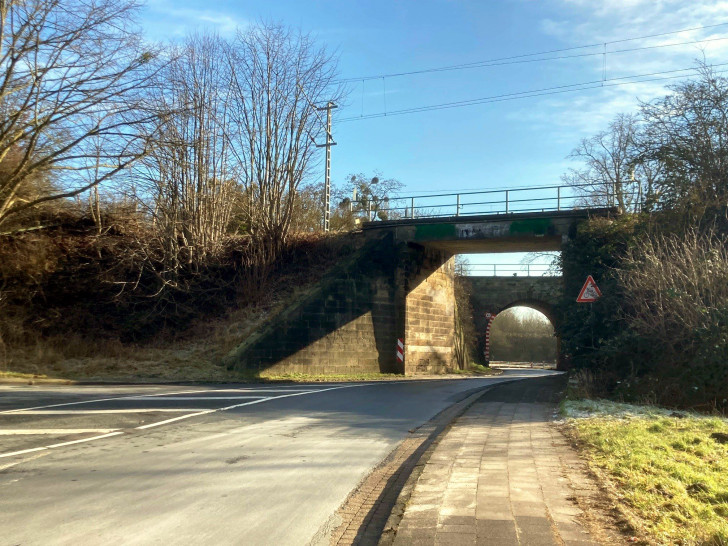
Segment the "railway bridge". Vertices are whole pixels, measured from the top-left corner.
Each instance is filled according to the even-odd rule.
[[[245,340],[226,357],[229,367],[255,370],[262,373],[303,373],[326,374],[379,372],[406,374],[440,373],[458,367],[459,354],[454,287],[454,256],[460,253],[481,253],[555,251],[576,232],[578,224],[591,216],[614,214],[610,207],[561,210],[548,210],[445,216],[397,218],[393,220],[365,222],[357,236],[362,241],[360,250],[335,268],[311,291],[290,307],[268,321],[267,325]],[[482,309],[497,312],[513,305],[528,305],[544,312],[554,322],[552,307],[559,294],[559,278],[541,277],[524,281],[474,280],[480,295],[477,299]],[[480,332],[484,332],[483,322],[475,322]]]

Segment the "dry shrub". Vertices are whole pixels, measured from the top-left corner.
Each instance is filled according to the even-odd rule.
[[[341,257],[354,250],[358,243],[349,236],[310,234],[292,236],[277,261],[261,254],[249,236],[228,236],[220,250],[192,268],[181,270],[174,285],[164,283],[162,254],[148,226],[136,211],[120,206],[101,209],[102,214],[93,219],[80,213],[57,219],[58,227],[0,238],[0,368],[24,369],[34,374],[70,359],[83,360],[98,358],[117,360],[139,357],[145,348],[163,346],[176,351],[180,343],[195,346],[194,360],[201,351],[213,359],[238,344],[267,315],[323,276]]]
[[[676,353],[683,352],[695,342],[694,332],[711,328],[715,322],[718,315],[728,311],[728,238],[712,232],[701,234],[691,229],[685,235],[661,234],[639,240],[628,252],[618,273],[618,277],[625,290],[626,308],[630,326],[643,336],[653,339],[663,347],[668,348]]]
[[[728,408],[728,237],[711,230],[703,233],[691,229],[683,235],[659,234],[637,241],[627,253],[617,276],[624,289],[625,304],[623,310],[635,346],[650,347],[645,353],[650,360],[647,374],[642,377],[634,377],[625,382],[624,389],[631,390],[639,395],[655,397],[660,403],[723,410]]]
[[[608,396],[608,391],[607,386],[614,381],[612,376],[607,377],[605,370],[593,370],[583,368],[574,370],[569,373],[568,390],[568,397],[574,399],[597,399]]]

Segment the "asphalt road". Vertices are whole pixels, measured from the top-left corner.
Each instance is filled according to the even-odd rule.
[[[306,544],[365,476],[414,429],[450,405],[479,390],[504,381],[554,374],[547,370],[510,370],[500,377],[345,384],[232,385],[191,387],[0,386],[0,544],[277,544]]]

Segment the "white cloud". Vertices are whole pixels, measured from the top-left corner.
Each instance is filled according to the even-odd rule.
[[[601,0],[549,0],[551,14],[539,24],[543,33],[554,38],[565,48],[593,44],[601,44],[589,49],[577,50],[577,53],[597,53],[568,63],[570,72],[562,74],[566,81],[579,74],[578,81],[600,80],[603,76],[603,49],[606,42],[606,84],[619,83],[623,85],[564,95],[542,101],[536,114],[532,108],[515,111],[513,117],[522,121],[529,120],[540,128],[548,126],[555,132],[554,138],[575,141],[575,137],[586,136],[603,129],[616,114],[636,112],[640,100],[647,101],[667,94],[666,86],[680,80],[670,80],[629,83],[628,77],[672,71],[695,66],[695,61],[704,58],[710,64],[728,63],[728,26],[712,26],[728,22],[728,0]],[[653,35],[673,32],[682,29],[695,29],[662,36]],[[555,69],[553,76],[556,83],[560,75]],[[728,70],[727,65],[716,70]],[[634,79],[651,79],[659,76]],[[641,36],[652,36],[633,40]],[[713,28],[696,29],[704,26]]]
[[[168,0],[150,0],[145,11],[145,26],[154,39],[176,38],[201,29],[209,29],[223,36],[233,35],[237,29],[246,26],[247,22],[240,18],[236,14],[208,9],[201,9],[197,7],[192,7],[191,3],[187,5],[183,2],[172,2]],[[199,7],[199,2],[194,4]]]

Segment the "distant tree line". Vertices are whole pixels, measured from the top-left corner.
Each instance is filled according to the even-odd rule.
[[[529,362],[556,363],[556,340],[554,336],[554,328],[548,320],[532,313],[523,314],[511,309],[498,314],[492,324],[491,329],[491,337],[490,356],[492,361]]]

